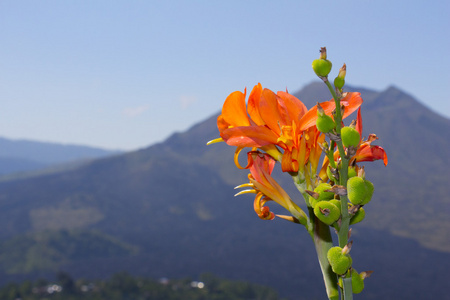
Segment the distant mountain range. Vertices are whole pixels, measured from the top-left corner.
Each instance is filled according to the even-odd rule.
[[[233,187],[247,181],[247,172],[236,169],[232,161],[234,149],[223,144],[204,146],[207,141],[217,137],[216,115],[181,133],[176,133],[164,142],[141,150],[96,160],[72,170],[0,183],[0,279],[19,279],[28,276],[48,275],[57,270],[63,270],[77,277],[103,277],[123,269],[137,275],[177,278],[211,272],[226,278],[246,280],[275,287],[282,296],[300,299],[324,299],[324,289],[312,242],[302,227],[282,220],[262,221],[253,213],[251,196],[233,197]],[[357,271],[370,270],[376,271],[366,282],[365,299],[444,299],[448,297],[445,287],[450,266],[449,174],[450,120],[433,113],[408,94],[394,87],[378,92],[367,89],[348,89],[361,91],[365,101],[362,107],[364,134],[376,133],[389,156],[389,164],[386,168],[381,162],[365,163],[368,178],[375,184],[375,196],[366,208],[367,220],[354,226],[352,257]],[[327,90],[323,83],[311,83],[296,94],[309,108],[318,101],[330,100]],[[295,196],[290,180],[283,180],[281,184]]]
[[[76,164],[82,161],[90,160],[120,153],[120,151],[114,151],[86,146],[74,145],[66,145],[54,143],[42,142],[27,140],[15,140],[0,137],[0,176],[21,173],[26,173],[32,171],[40,170],[52,167],[70,164]]]

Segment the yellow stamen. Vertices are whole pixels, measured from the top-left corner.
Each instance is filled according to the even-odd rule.
[[[222,142],[225,141],[221,138],[216,138],[218,139],[214,139],[212,140],[207,142],[206,145],[210,145],[216,143]]]
[[[295,223],[300,223],[299,220],[291,216],[284,215],[280,215],[276,214],[276,216],[285,220]]]
[[[251,183],[244,183],[246,184],[242,184],[240,185],[235,187],[234,189],[242,188],[244,187],[248,187],[252,188],[255,186]]]
[[[244,194],[255,194],[259,193],[257,191],[253,189],[248,189],[250,190],[245,190],[241,191],[234,195],[235,196],[243,195]]]

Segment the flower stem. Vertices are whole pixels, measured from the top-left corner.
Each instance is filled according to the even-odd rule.
[[[339,300],[339,292],[337,284],[337,276],[332,270],[327,258],[328,251],[333,245],[332,239],[330,231],[329,226],[325,224],[313,215],[314,220],[315,218],[314,225],[313,239],[316,250],[325,285],[328,299],[333,300]]]
[[[308,207],[309,218],[307,220],[306,228],[314,243],[325,285],[327,294],[329,300],[339,300],[339,290],[337,284],[337,276],[332,270],[327,258],[328,251],[333,245],[329,226],[317,219],[309,202],[309,196],[305,191],[307,188],[312,189],[311,183],[308,184],[304,174],[300,172],[296,173],[292,172],[291,175],[295,185],[302,195]]]
[[[348,199],[346,195],[340,196],[341,206],[341,222],[338,234],[339,246],[343,248],[348,242],[348,235],[350,219],[350,216],[348,212]],[[348,174],[348,170],[349,160],[346,155],[343,145],[342,141],[337,141],[336,144],[338,148],[341,159],[341,168],[339,174],[339,184],[345,187],[347,186]],[[334,99],[335,103],[335,115],[334,115],[336,126],[336,132],[339,137],[341,135],[342,121],[342,116],[340,99],[333,88],[328,80],[323,80],[329,89]],[[352,300],[353,298],[351,278],[351,274],[347,274],[343,279],[343,300]]]

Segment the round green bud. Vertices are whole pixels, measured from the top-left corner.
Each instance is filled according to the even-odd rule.
[[[325,192],[325,190],[333,189],[332,188],[332,186],[330,184],[326,183],[320,183],[314,190],[314,192],[319,193],[319,198],[317,199],[318,201],[325,200],[330,200],[334,198],[334,193],[332,192]]]
[[[341,214],[341,204],[340,200],[334,199],[333,199],[329,201],[331,203],[335,205],[336,205],[336,206],[339,210],[339,214]]]
[[[338,77],[336,77],[334,81],[334,86],[339,89],[340,89],[344,86],[345,82],[345,79]]]
[[[374,186],[370,181],[366,180],[364,180],[364,182],[366,186],[367,193],[365,198],[361,203],[361,205],[364,205],[370,202],[371,199],[374,191]]]
[[[316,126],[319,131],[323,133],[327,133],[331,131],[331,130],[335,128],[335,123],[333,119],[329,116],[325,114],[321,115],[318,115],[317,119],[316,120]]]
[[[365,217],[365,211],[362,207],[355,213],[356,214],[352,216],[350,220],[350,225],[352,225],[361,222]]]
[[[332,67],[332,63],[328,60],[326,59],[317,59],[312,62],[312,67],[314,71],[316,74],[317,75],[321,77],[326,77],[330,72]]]
[[[364,288],[364,280],[360,274],[359,275],[355,269],[352,269],[352,292],[355,294],[357,294],[361,293]]]
[[[358,145],[360,141],[360,135],[358,131],[354,128],[350,127],[343,127],[341,130],[341,137],[344,147],[348,147],[353,146],[355,147],[358,146]]]
[[[366,185],[363,178],[359,177],[355,177],[349,178],[347,182],[347,195],[350,202],[355,205],[360,205],[366,198],[368,193]]]
[[[340,247],[331,247],[327,253],[327,258],[334,273],[341,275],[345,273],[351,266],[352,265],[352,261],[351,257],[347,254],[347,255],[343,254],[342,251],[343,249]]]
[[[334,204],[327,201],[320,201],[315,204],[314,211],[314,213],[319,220],[328,225],[330,225],[337,221],[340,217],[340,213],[338,208]]]

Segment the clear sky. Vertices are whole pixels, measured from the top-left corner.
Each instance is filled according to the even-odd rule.
[[[316,78],[311,68],[312,60],[318,58],[320,46],[326,46],[333,65],[332,79],[344,61],[348,67],[346,83],[382,91],[392,84],[411,94],[439,114],[450,117],[450,99],[445,89],[450,87],[449,58],[450,1],[387,1],[383,0],[299,1],[143,1],[49,0],[35,1],[0,0],[0,137],[80,144],[113,149],[133,150],[163,140],[175,131],[181,131],[219,111],[226,96],[233,91],[251,87],[259,82],[268,89],[295,92]]]

